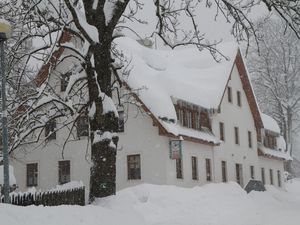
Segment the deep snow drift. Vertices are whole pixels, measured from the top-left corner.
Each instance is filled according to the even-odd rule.
[[[162,186],[146,184],[126,189],[119,192],[115,196],[97,201],[95,204],[83,207],[77,206],[69,206],[49,207],[37,206],[22,207],[0,204],[0,225],[41,225],[53,225],[54,224],[65,225],[69,224],[74,225],[80,224],[91,225],[101,224],[106,225],[175,225],[278,225],[298,225],[300,220],[300,181],[294,180],[293,183],[288,183],[286,186],[287,191],[280,191],[273,187],[267,185],[267,192],[251,192],[248,196],[236,183],[218,184],[211,184],[190,189],[171,186]]]

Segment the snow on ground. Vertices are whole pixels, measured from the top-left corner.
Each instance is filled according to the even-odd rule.
[[[24,225],[49,225],[56,224],[65,225],[69,224],[76,225],[82,224],[89,225],[89,224],[118,225],[231,225],[298,225],[300,220],[300,180],[294,180],[293,183],[288,183],[286,187],[287,191],[281,191],[271,186],[267,186],[267,192],[252,192],[248,195],[235,183],[210,184],[203,186],[190,189],[171,186],[164,186],[145,184],[119,191],[116,196],[111,197],[97,201],[94,205],[90,205],[82,207],[78,206],[66,206],[50,207],[36,206],[22,207],[0,204],[0,224],[7,225],[23,224]]]

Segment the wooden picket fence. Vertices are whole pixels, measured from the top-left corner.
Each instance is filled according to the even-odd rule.
[[[10,200],[11,204],[16,205],[22,206],[35,205],[51,206],[66,205],[81,205],[81,206],[85,205],[85,187],[78,187],[73,189],[65,190],[58,190],[42,192],[29,193],[14,193],[10,194]],[[3,203],[3,195],[1,199]]]

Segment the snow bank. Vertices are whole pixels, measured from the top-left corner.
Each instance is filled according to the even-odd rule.
[[[172,186],[143,184],[120,191],[114,196],[103,199],[98,199],[95,204],[82,207],[78,206],[66,206],[50,207],[36,206],[22,207],[0,204],[0,224],[23,225],[57,224],[64,225],[94,224],[105,225],[186,225],[279,225],[285,224],[292,225],[298,225],[300,220],[300,181],[294,179],[292,183],[288,183],[285,191],[279,190],[272,186],[267,186],[267,192],[251,192],[247,195],[245,191],[238,185],[232,182],[206,185],[189,189]]]

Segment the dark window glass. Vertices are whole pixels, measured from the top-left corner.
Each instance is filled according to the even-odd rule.
[[[278,187],[281,187],[281,173],[279,169],[277,172],[278,183]]]
[[[240,164],[236,164],[236,179],[237,183],[241,185],[242,187],[243,185],[243,176],[242,165]]]
[[[135,154],[137,155],[128,155],[127,158],[127,162],[128,176],[128,180],[137,180],[141,179],[141,167],[140,154]]]
[[[232,94],[231,87],[229,87],[227,88],[228,98],[228,102],[232,103]]]
[[[265,186],[265,173],[264,168],[261,168],[261,176],[262,182]]]
[[[192,156],[191,158],[192,164],[192,178],[193,180],[197,180],[198,178],[198,168],[197,161],[197,157]]]
[[[67,72],[69,73],[63,74],[61,76],[61,92],[62,92],[66,91],[67,85],[68,87],[69,80],[71,73],[72,72]]]
[[[27,181],[27,187],[36,186],[38,185],[38,163],[31,163],[26,165]]]
[[[45,127],[45,137],[49,140],[57,139],[56,138],[56,131],[55,133],[56,126],[56,122],[55,120],[52,120],[48,121],[48,122]]]
[[[183,172],[182,163],[182,159],[176,159],[176,175],[177,179],[183,179]]]
[[[221,163],[222,169],[222,182],[227,182],[227,165],[226,161],[222,161]]]
[[[270,176],[270,184],[273,185],[273,170],[271,169],[269,170]]]
[[[238,127],[234,127],[235,137],[235,144],[239,144],[239,128]]]
[[[220,132],[220,140],[225,141],[224,125],[224,124],[225,123],[220,122],[219,124]]]
[[[255,173],[254,166],[250,166],[250,173],[251,179],[255,179]]]
[[[77,120],[77,136],[80,137],[84,136],[88,136],[89,132],[88,116],[84,115],[80,116]]]
[[[64,184],[70,182],[70,161],[68,160],[63,160],[65,161],[60,161],[58,162],[59,172],[58,176],[59,178],[59,184]]]
[[[118,120],[118,132],[124,132],[124,121],[125,123],[124,116],[124,112],[125,111],[121,110],[119,111],[118,112],[119,115]]]
[[[206,179],[207,181],[211,181],[212,180],[211,167],[211,160],[210,159],[206,159]]]
[[[237,102],[238,106],[242,107],[241,106],[241,92],[239,91],[237,91]]]
[[[251,148],[252,148],[252,134],[249,130],[248,132],[248,147]]]

